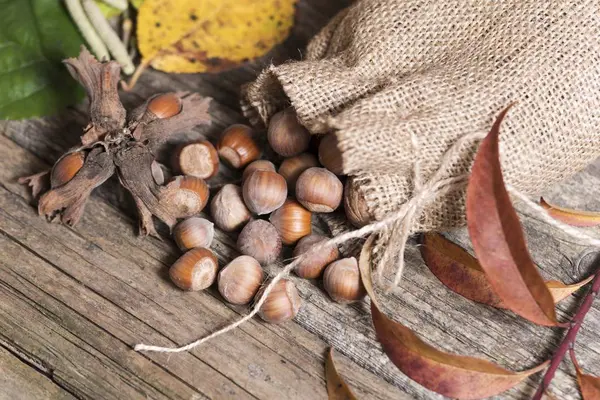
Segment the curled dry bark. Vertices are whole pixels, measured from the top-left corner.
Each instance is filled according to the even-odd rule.
[[[86,202],[93,189],[100,185],[116,173],[122,185],[132,194],[140,215],[140,234],[156,236],[152,216],[157,217],[171,227],[176,223],[177,215],[174,205],[168,201],[172,192],[178,190],[181,180],[177,178],[165,186],[157,185],[152,174],[152,165],[159,147],[173,134],[189,130],[199,124],[210,124],[209,107],[210,99],[201,97],[196,93],[180,92],[170,94],[181,104],[180,111],[172,116],[161,118],[147,108],[155,96],[127,114],[119,98],[117,86],[120,78],[120,66],[114,61],[100,63],[82,46],[80,56],[63,61],[70,73],[86,90],[90,103],[89,109],[90,121],[81,137],[81,145],[68,151],[65,155],[81,151],[84,156],[84,163],[66,183],[53,181],[51,186],[48,182],[48,173],[44,172],[20,179],[21,183],[29,185],[35,197],[44,192],[39,201],[38,213],[51,220],[57,219],[68,225],[75,225],[82,216]],[[50,172],[51,176],[64,156],[56,163]]]

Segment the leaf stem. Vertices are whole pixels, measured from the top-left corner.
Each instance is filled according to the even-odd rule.
[[[127,75],[133,74],[135,68],[127,50],[116,33],[103,15],[98,6],[93,0],[82,0],[83,7],[91,23],[108,48],[115,60],[121,64],[123,72]]]
[[[100,61],[106,60],[110,59],[108,49],[90,22],[83,9],[80,0],[65,0],[65,3],[71,17],[79,29],[82,35],[96,57]]]
[[[541,400],[544,393],[548,388],[560,364],[568,351],[571,350],[575,342],[576,337],[585,317],[600,289],[600,267],[595,273],[591,289],[587,294],[577,312],[571,321],[569,330],[563,339],[552,358],[551,363],[545,374],[543,379],[532,400]]]

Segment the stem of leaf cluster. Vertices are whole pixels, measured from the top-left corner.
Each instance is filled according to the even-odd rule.
[[[600,267],[596,272],[593,280],[591,289],[586,295],[582,303],[577,312],[570,322],[570,328],[560,344],[552,358],[551,363],[545,374],[543,379],[532,400],[540,400],[545,392],[548,388],[560,364],[568,351],[573,348],[577,334],[582,324],[584,319],[600,289]]]

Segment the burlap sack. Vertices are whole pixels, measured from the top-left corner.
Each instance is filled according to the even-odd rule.
[[[499,112],[512,102],[516,102],[502,126],[501,141],[501,161],[507,182],[525,193],[536,194],[547,186],[572,175],[600,155],[600,9],[597,1],[581,0],[550,1],[546,0],[359,0],[334,18],[309,44],[305,60],[268,68],[244,90],[243,110],[253,122],[267,122],[273,113],[291,104],[296,110],[302,123],[314,133],[335,131],[343,154],[344,172],[359,180],[371,214],[380,220],[413,196],[412,171],[415,161],[419,160],[421,178],[426,181],[439,165],[441,155],[463,134],[488,131]],[[427,205],[412,231],[441,229],[464,225],[464,190],[447,195]],[[477,144],[473,142],[457,155],[451,174],[464,174],[469,170]],[[417,147],[411,141],[411,133],[417,138]]]

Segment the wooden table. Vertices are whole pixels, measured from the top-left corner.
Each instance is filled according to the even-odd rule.
[[[84,106],[68,110],[56,117],[0,124],[0,399],[61,399],[84,398],[107,399],[241,399],[248,398],[283,399],[325,399],[324,355],[328,346],[336,347],[339,369],[360,399],[441,398],[406,378],[388,361],[375,340],[366,301],[346,307],[329,301],[317,283],[297,280],[305,304],[294,322],[274,326],[255,320],[190,352],[176,354],[136,353],[131,346],[140,342],[169,346],[186,344],[244,315],[248,309],[225,304],[214,289],[184,294],[170,283],[166,270],[180,254],[171,241],[137,237],[137,217],[130,198],[113,179],[95,192],[78,227],[72,228],[48,223],[37,215],[29,191],[16,183],[16,178],[46,169],[67,149],[76,144],[87,118]],[[399,289],[388,298],[388,309],[396,319],[416,330],[426,340],[444,350],[486,358],[514,371],[531,367],[549,357],[562,336],[562,330],[537,327],[509,313],[473,303],[447,290],[425,267],[415,246],[408,246],[406,278]],[[308,39],[349,1],[329,2],[301,0],[292,37],[262,60],[219,75],[169,75],[155,71],[146,71],[133,92],[122,94],[125,105],[132,108],[154,93],[188,89],[213,98],[213,125],[176,138],[165,151],[165,155],[175,142],[204,137],[213,139],[229,124],[245,121],[238,108],[238,88],[271,61],[279,63],[290,57],[299,58]],[[546,277],[576,282],[591,269],[591,256],[577,264],[578,256],[586,249],[526,214],[521,214],[533,255]],[[550,200],[577,208],[600,209],[600,163],[546,193]],[[576,343],[580,363],[591,373],[600,374],[600,303],[594,305]],[[556,399],[579,399],[571,365],[564,363],[551,388]],[[217,232],[213,248],[222,266],[237,255],[234,235]],[[498,398],[523,399],[531,396],[540,378],[539,374]],[[582,296],[578,294],[558,305],[558,314],[563,319],[570,315]],[[224,168],[212,186],[239,179],[239,173]],[[465,242],[463,230],[452,235]]]

